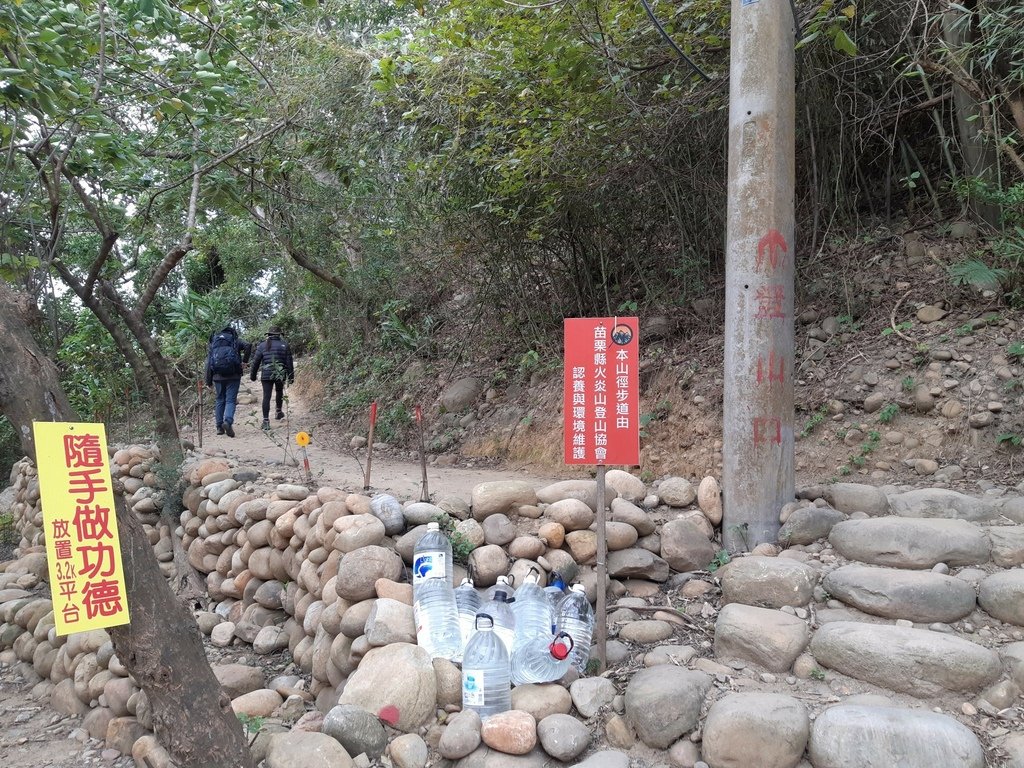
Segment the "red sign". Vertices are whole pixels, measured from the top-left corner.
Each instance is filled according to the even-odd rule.
[[[569,318],[564,320],[564,459],[567,464],[606,465],[639,465],[639,376],[638,319],[634,317],[620,318]]]

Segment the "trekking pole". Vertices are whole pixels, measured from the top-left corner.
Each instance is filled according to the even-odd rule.
[[[197,437],[197,444],[199,449],[202,449],[203,445],[203,408],[204,384],[203,380],[197,380],[198,398],[198,414]]]
[[[422,478],[420,500],[422,502],[429,502],[430,498],[429,496],[426,459],[424,441],[421,407],[418,404],[415,408],[415,418],[418,430],[420,459],[422,474]]]
[[[370,406],[370,423],[368,437],[368,449],[367,462],[364,480],[364,490],[370,490],[370,481],[374,435],[375,425],[377,413],[377,404],[374,400]]]

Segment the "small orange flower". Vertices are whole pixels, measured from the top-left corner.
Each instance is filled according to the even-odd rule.
[[[301,447],[305,447],[311,442],[311,438],[309,434],[305,431],[301,431],[296,434],[295,439],[296,443]]]

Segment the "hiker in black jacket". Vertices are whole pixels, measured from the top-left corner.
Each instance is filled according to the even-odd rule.
[[[291,385],[294,381],[294,370],[292,353],[289,346],[281,337],[279,328],[272,326],[267,333],[267,339],[258,345],[252,360],[252,365],[250,374],[251,380],[255,381],[259,371],[263,389],[262,412],[263,416],[262,429],[270,430],[269,415],[271,392],[276,390],[276,419],[284,419],[283,404],[283,387],[286,380]]]
[[[205,373],[206,386],[214,386],[216,393],[215,417],[218,436],[225,434],[234,438],[233,421],[244,363],[248,362],[252,347],[250,343],[241,340],[233,327],[228,326],[211,335],[209,345]]]

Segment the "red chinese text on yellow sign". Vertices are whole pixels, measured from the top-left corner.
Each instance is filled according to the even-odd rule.
[[[34,422],[34,428],[49,576],[57,635],[127,624],[129,616],[104,425],[92,423]]]

